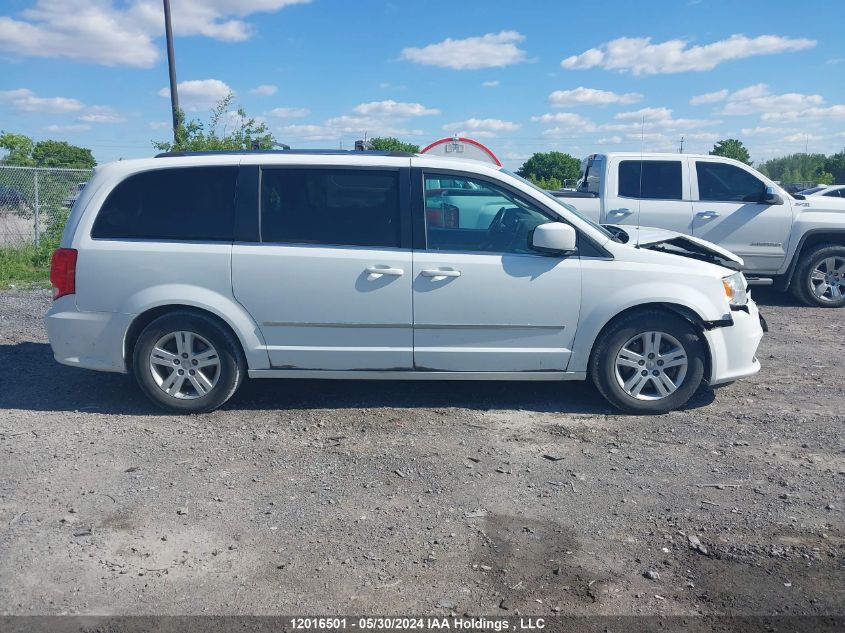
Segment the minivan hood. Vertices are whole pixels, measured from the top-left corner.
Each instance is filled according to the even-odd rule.
[[[641,247],[706,261],[733,268],[744,266],[744,260],[733,253],[710,242],[691,236],[658,228],[646,227],[627,227],[623,229],[629,235],[628,245]]]

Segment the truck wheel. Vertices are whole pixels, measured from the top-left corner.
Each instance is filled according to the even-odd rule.
[[[225,403],[235,392],[243,380],[247,368],[237,340],[213,319],[194,312],[180,311],[163,315],[150,323],[141,333],[134,348],[133,359],[133,372],[140,387],[147,397],[160,407],[175,413],[196,413],[212,411]]]
[[[845,246],[830,244],[823,244],[814,247],[808,252],[802,255],[795,272],[791,285],[791,290],[795,298],[809,306],[831,308],[839,308],[845,306]]]
[[[701,337],[685,319],[661,312],[650,311],[633,313],[620,319],[603,332],[593,351],[590,370],[592,378],[598,389],[608,402],[622,411],[637,414],[653,414],[664,413],[684,405],[696,392],[701,384],[705,368],[705,349]]]

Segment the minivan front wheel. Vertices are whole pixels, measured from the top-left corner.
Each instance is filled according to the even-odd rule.
[[[664,413],[684,405],[699,388],[704,374],[705,364],[704,344],[699,333],[683,318],[657,312],[637,312],[621,318],[602,333],[592,356],[591,373],[594,382],[601,393],[613,406],[626,412],[642,414]]]
[[[243,379],[245,367],[238,345],[231,334],[214,320],[197,313],[187,312],[174,312],[155,319],[143,330],[134,347],[133,368],[136,379],[142,391],[156,404],[168,410],[183,413],[195,413],[211,411],[225,403],[235,392]]]

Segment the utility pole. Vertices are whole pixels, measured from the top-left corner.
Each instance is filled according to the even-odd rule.
[[[686,138],[682,135],[679,142],[679,154],[683,154],[683,150],[684,138]]]
[[[176,75],[175,68],[175,60],[171,19],[170,0],[163,0],[167,49],[172,115],[174,142],[177,142],[177,132],[179,124],[179,106]]]

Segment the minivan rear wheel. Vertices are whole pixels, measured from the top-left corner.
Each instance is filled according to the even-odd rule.
[[[601,335],[595,347],[591,361],[591,376],[601,394],[615,407],[626,412],[638,414],[653,414],[664,413],[682,406],[695,394],[701,384],[705,368],[704,342],[693,326],[683,318],[659,312],[650,311],[632,313],[611,324]]]
[[[172,412],[187,413],[208,412],[221,406],[233,395],[244,379],[245,365],[238,343],[230,333],[213,319],[197,313],[181,311],[167,314],[156,319],[144,328],[135,344],[132,361],[134,374],[141,389],[155,404]]]

